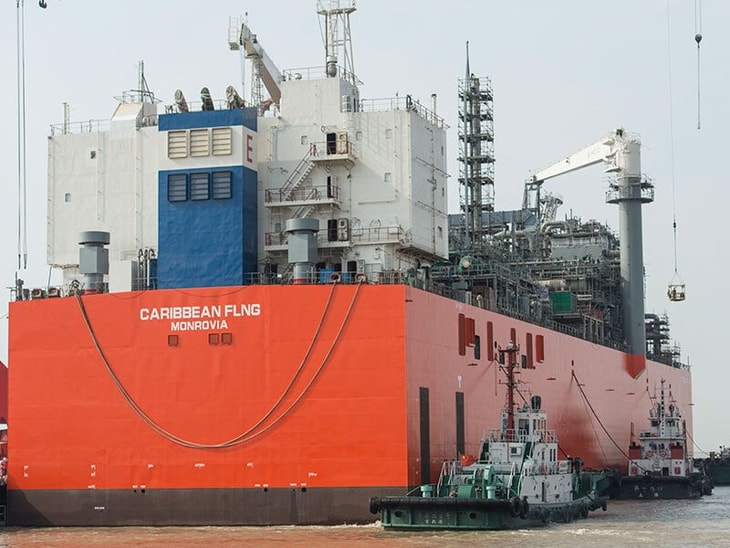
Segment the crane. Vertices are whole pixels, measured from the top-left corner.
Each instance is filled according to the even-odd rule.
[[[643,252],[642,245],[642,204],[652,202],[654,198],[654,188],[652,183],[641,174],[639,137],[631,136],[620,127],[597,141],[538,172],[526,183],[539,193],[539,189],[546,180],[593,165],[604,164],[604,172],[615,174],[616,180],[612,182],[606,196],[607,203],[619,204],[620,270],[624,333],[632,358],[627,367],[630,374],[636,378],[645,368],[646,340],[644,310]]]
[[[281,73],[259,42],[256,34],[252,33],[247,24],[243,22],[237,37],[233,38],[229,35],[229,46],[232,51],[238,51],[243,47],[244,55],[246,59],[251,59],[255,72],[255,77],[260,78],[263,82],[268,92],[273,103],[278,107],[281,99],[281,92],[280,85],[283,79]],[[252,101],[258,107],[263,99],[260,97],[252,97]]]

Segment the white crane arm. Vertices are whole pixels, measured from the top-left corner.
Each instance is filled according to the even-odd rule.
[[[625,176],[635,176],[640,175],[639,143],[637,139],[626,137],[624,129],[618,129],[600,140],[540,171],[532,177],[532,182],[539,182],[589,166],[603,162],[606,166],[605,171],[610,172],[623,171]]]
[[[256,68],[273,102],[278,106],[280,102],[281,94],[280,84],[282,80],[282,74],[260,44],[257,39],[256,35],[252,33],[246,23],[242,23],[240,33],[238,39],[238,44],[232,41],[230,43],[231,49],[238,49],[243,46],[245,58],[260,60],[256,64]]]

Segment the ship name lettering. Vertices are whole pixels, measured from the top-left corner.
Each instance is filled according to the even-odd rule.
[[[168,320],[193,319],[220,318],[224,316],[242,317],[245,316],[256,316],[260,315],[260,304],[225,305],[225,310],[222,305],[196,306],[163,307],[157,308],[141,308],[139,314],[139,318],[144,321],[151,320]]]
[[[212,330],[221,330],[228,329],[228,325],[225,319],[220,320],[207,320],[185,321],[173,321],[170,325],[170,330],[174,332],[179,331],[189,331]]]
[[[245,304],[235,305],[229,304],[225,305],[224,314],[225,317],[230,317],[259,316],[261,313],[261,307],[259,303],[255,303],[251,304]]]
[[[208,318],[215,317],[220,317],[221,313],[221,309],[220,305],[215,305],[211,306],[183,306],[179,307],[143,308],[140,309],[140,320],[188,319]]]
[[[246,160],[248,164],[253,164],[253,147],[252,145],[254,137],[250,134],[246,134]]]

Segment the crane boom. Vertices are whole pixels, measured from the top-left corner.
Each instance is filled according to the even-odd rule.
[[[250,29],[245,22],[243,22],[238,37],[238,42],[230,41],[229,43],[231,50],[239,50],[243,47],[245,58],[253,60],[255,69],[261,78],[274,104],[279,105],[281,97],[280,83],[282,82],[282,76],[279,70],[258,41],[256,34],[252,33]]]
[[[615,173],[616,178],[607,194],[607,201],[619,205],[620,280],[624,334],[631,358],[627,364],[627,370],[635,379],[645,368],[646,338],[644,320],[644,295],[641,205],[653,201],[653,185],[642,177],[640,159],[640,142],[638,138],[629,135],[622,129],[618,129],[589,146],[538,172],[527,182],[527,189],[538,192],[544,181],[585,167],[601,163],[605,164],[604,172]]]
[[[603,163],[607,166],[604,171],[609,172],[623,172],[621,176],[632,177],[641,177],[638,140],[627,136],[623,129],[618,129],[594,143],[576,152],[538,172],[532,177],[532,181],[540,183],[552,178],[589,166]]]

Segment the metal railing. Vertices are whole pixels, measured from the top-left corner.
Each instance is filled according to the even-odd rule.
[[[409,94],[404,97],[397,96],[390,98],[362,99],[360,102],[360,110],[363,112],[377,112],[403,110],[413,111],[419,115],[420,117],[441,129],[447,129],[450,127],[445,123],[443,118],[439,116],[434,112],[425,107],[418,101],[414,101]]]
[[[111,125],[111,119],[106,119],[104,120],[92,120],[77,122],[71,122],[58,124],[54,124],[50,126],[52,136],[64,134],[79,134],[92,133],[104,131],[108,131]]]

